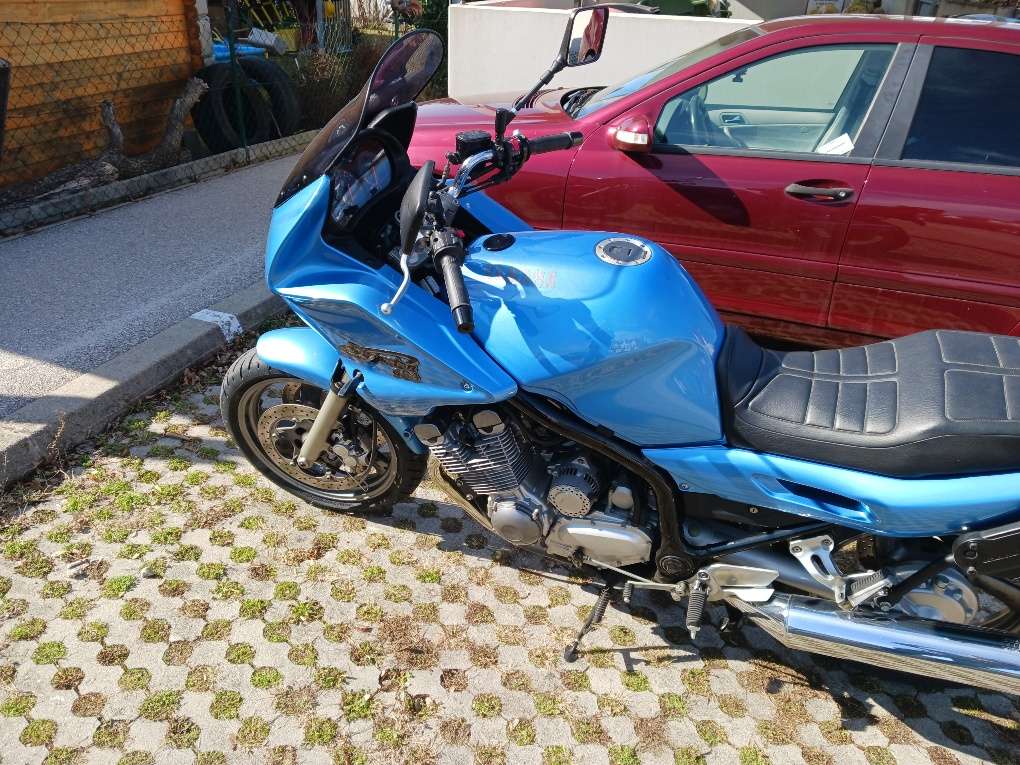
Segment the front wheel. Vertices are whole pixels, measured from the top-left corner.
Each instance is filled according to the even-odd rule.
[[[332,510],[361,512],[390,505],[410,495],[420,482],[427,464],[427,456],[413,453],[387,420],[362,401],[353,398],[335,425],[328,439],[326,450],[310,468],[300,468],[296,461],[304,437],[315,418],[325,395],[325,391],[266,365],[252,348],[236,360],[227,372],[221,386],[220,407],[227,429],[240,450],[256,469],[280,487],[313,505]]]

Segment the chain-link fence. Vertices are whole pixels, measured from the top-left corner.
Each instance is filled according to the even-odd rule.
[[[9,234],[196,179],[232,166],[297,152],[360,88],[394,36],[416,26],[428,26],[446,37],[446,0],[394,0],[393,5],[375,0],[209,0],[209,17],[198,17],[193,0],[178,0],[179,14],[93,21],[5,22],[0,7],[0,116],[0,198],[0,234]],[[445,69],[425,94],[428,98],[445,95]]]

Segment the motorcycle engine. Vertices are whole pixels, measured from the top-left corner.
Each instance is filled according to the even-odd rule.
[[[651,530],[632,524],[634,504],[632,487],[618,480],[610,491],[594,462],[579,448],[547,450],[532,444],[516,425],[491,409],[477,412],[469,420],[457,417],[442,429],[433,423],[416,425],[415,432],[447,474],[471,497],[485,496],[488,517],[494,531],[512,544],[538,549],[561,558],[583,558],[614,566],[625,566],[648,561],[651,556]]]

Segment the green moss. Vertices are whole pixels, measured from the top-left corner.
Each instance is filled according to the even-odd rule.
[[[11,630],[9,634],[10,639],[16,641],[22,641],[35,640],[45,632],[47,624],[44,620],[36,617],[24,620],[16,624]]]
[[[542,758],[543,765],[570,765],[572,758],[568,749],[564,746],[560,745],[545,747],[543,751]]]
[[[62,642],[56,641],[42,642],[38,645],[33,653],[32,658],[35,663],[41,665],[54,664],[67,656],[67,648]]]
[[[290,661],[298,665],[307,667],[314,666],[318,659],[318,655],[314,645],[309,643],[305,644],[298,644],[291,647],[288,653],[288,657]]]
[[[20,742],[26,746],[46,746],[52,743],[57,731],[57,725],[55,721],[44,719],[37,719],[29,722],[21,732],[19,738]]]
[[[199,565],[196,570],[196,573],[199,578],[206,580],[218,580],[223,578],[226,574],[226,566],[221,563],[215,563],[207,562]]]
[[[135,577],[130,575],[124,575],[107,578],[101,587],[100,591],[103,597],[114,599],[122,597],[128,592],[135,587],[137,581]]]
[[[533,698],[536,710],[539,715],[548,717],[560,715],[562,711],[560,705],[559,699],[551,694],[539,693],[534,693]]]
[[[266,622],[263,631],[263,636],[268,642],[277,643],[287,643],[290,637],[292,628],[290,623],[286,621]]]
[[[255,688],[266,689],[271,688],[279,684],[282,680],[282,675],[275,667],[259,667],[255,668],[252,674],[250,682]]]
[[[144,619],[152,605],[146,600],[141,598],[133,598],[126,601],[120,609],[120,615],[122,619],[130,621],[136,621]]]
[[[480,694],[472,700],[472,710],[479,716],[485,718],[495,717],[502,712],[502,702],[500,698],[493,694]]]
[[[182,534],[182,529],[177,527],[164,527],[151,533],[150,538],[155,544],[164,545],[179,544]]]
[[[18,692],[9,696],[2,702],[0,702],[0,715],[10,718],[17,717],[23,717],[30,713],[36,703],[36,695],[29,693]]]
[[[315,679],[316,685],[323,690],[334,690],[342,686],[346,680],[346,673],[342,670],[336,667],[323,667],[316,670]]]
[[[353,602],[357,591],[355,586],[352,582],[345,580],[340,580],[333,583],[331,590],[331,594],[334,599],[341,602]]]
[[[201,693],[202,692],[207,692],[213,689],[216,677],[216,669],[208,665],[201,665],[191,669],[188,674],[185,683],[185,688],[189,691]]]
[[[62,598],[68,594],[71,590],[71,585],[69,582],[53,581],[48,581],[42,589],[41,593],[42,597],[47,599],[58,598]]]
[[[534,726],[530,721],[518,719],[509,722],[507,726],[507,738],[513,743],[518,746],[529,746],[535,743],[536,739],[536,734]]]
[[[201,548],[193,544],[182,544],[177,547],[174,553],[175,559],[179,561],[186,561],[197,562],[201,557]]]
[[[611,745],[608,751],[611,765],[640,765],[640,760],[634,747],[625,745]]]
[[[766,754],[760,748],[750,746],[740,748],[739,753],[739,758],[741,765],[769,765],[770,760]]]
[[[151,674],[148,669],[142,668],[133,668],[129,669],[125,669],[118,681],[118,685],[121,690],[127,691],[144,690],[148,689],[151,678]]]
[[[225,657],[227,661],[233,664],[243,664],[251,662],[254,658],[255,654],[255,650],[250,644],[244,643],[238,643],[229,645],[226,651]]]
[[[235,537],[234,533],[226,529],[215,529],[210,532],[210,543],[217,546],[229,546],[233,544]]]
[[[375,622],[381,621],[384,615],[382,607],[375,603],[363,603],[358,606],[356,610],[356,617],[362,621]]]
[[[336,739],[338,731],[337,724],[332,720],[328,718],[318,717],[313,717],[305,724],[304,733],[304,744],[312,746],[325,746],[331,744]]]
[[[674,761],[675,765],[705,765],[705,759],[694,747],[686,746],[674,750]]]
[[[274,590],[274,597],[283,600],[296,600],[300,594],[300,584],[290,581],[285,581],[277,584]]]
[[[235,739],[240,747],[249,749],[258,747],[262,745],[268,737],[270,732],[270,726],[268,722],[259,717],[250,717],[244,719],[239,728]]]
[[[628,690],[636,692],[650,691],[651,687],[647,677],[642,673],[635,671],[622,672],[622,680],[623,684]]]
[[[687,716],[687,707],[686,702],[683,697],[676,693],[668,692],[658,696],[660,709],[665,717],[675,719]]]
[[[716,746],[726,742],[727,738],[725,732],[719,724],[711,720],[700,720],[695,722],[695,728],[699,736],[710,746]]]
[[[134,750],[126,753],[117,761],[117,765],[155,765],[155,760],[152,754],[148,752],[139,750]]]
[[[636,642],[636,636],[633,630],[625,626],[619,625],[615,625],[608,630],[610,638],[614,644],[622,646],[633,646]]]
[[[123,720],[109,720],[101,722],[94,732],[92,740],[94,745],[100,748],[109,749],[117,749],[123,746],[127,739],[130,729],[128,722]]]
[[[244,619],[260,619],[264,617],[271,603],[267,600],[252,599],[242,600],[239,610],[239,616]]]
[[[312,600],[293,603],[290,610],[290,619],[296,623],[307,623],[319,620],[323,617],[324,610],[323,606],[316,601]]]
[[[231,550],[230,557],[233,562],[240,564],[252,562],[257,556],[257,552],[254,547],[246,546],[238,547]]]
[[[361,719],[366,719],[371,718],[374,710],[374,700],[372,696],[366,692],[347,692],[343,694],[341,704],[345,720],[349,722]]]
[[[140,632],[140,637],[143,642],[150,643],[165,642],[169,639],[170,633],[170,625],[166,620],[160,619],[154,619],[146,622],[143,626]]]
[[[179,710],[181,699],[181,691],[163,690],[151,694],[145,698],[139,709],[140,716],[150,721],[167,721]]]
[[[213,718],[218,720],[235,719],[238,717],[238,712],[243,700],[241,694],[236,691],[230,690],[219,690],[215,694],[210,706],[210,712]]]
[[[377,582],[381,582],[385,580],[385,570],[380,566],[375,565],[365,566],[362,572],[364,580],[371,583]]]
[[[245,587],[238,582],[228,579],[223,579],[217,583],[212,593],[213,597],[222,600],[241,600],[245,594]]]

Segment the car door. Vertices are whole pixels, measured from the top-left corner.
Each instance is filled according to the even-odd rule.
[[[831,327],[879,336],[892,336],[939,327],[1017,334],[1020,330],[1020,60],[1020,47],[952,38],[923,37],[849,229],[830,314]]]
[[[609,129],[638,117],[654,127],[654,144],[651,153],[624,153],[594,135],[586,139],[571,168],[564,208],[564,226],[637,232],[661,243],[683,262],[720,310],[742,316],[741,322],[769,334],[800,336],[784,324],[825,327],[840,252],[856,199],[864,184],[880,131],[872,127],[887,119],[893,100],[876,98],[880,92],[897,88],[905,72],[913,46],[883,35],[863,41],[832,35],[770,46],[677,84],[610,122]]]

